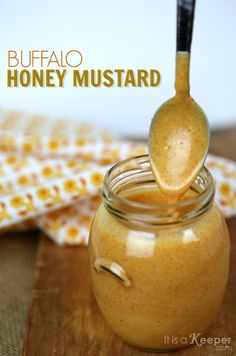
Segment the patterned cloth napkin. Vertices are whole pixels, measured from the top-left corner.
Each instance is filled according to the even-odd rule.
[[[91,125],[72,122],[65,120],[49,120],[43,117],[35,116],[27,116],[21,113],[7,113],[2,112],[0,118],[0,231],[3,232],[14,229],[21,229],[37,227],[43,231],[58,244],[87,245],[90,226],[93,217],[101,201],[101,191],[104,175],[110,166],[123,159],[142,154],[147,153],[147,146],[142,143],[133,143],[122,140],[107,131]],[[227,217],[236,214],[236,163],[226,159],[209,155],[206,164],[213,175],[216,185],[216,200]]]

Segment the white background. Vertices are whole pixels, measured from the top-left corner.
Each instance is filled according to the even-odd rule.
[[[47,114],[51,117],[66,117],[79,120],[94,121],[129,135],[145,135],[149,129],[150,120],[158,106],[173,94],[176,24],[176,0],[81,0],[53,1],[43,0],[39,1],[29,0],[14,1],[2,0],[0,8],[0,107],[7,109],[20,109],[27,112]],[[192,52],[191,81],[192,95],[205,111],[210,121],[211,127],[218,127],[236,123],[236,0],[197,0],[195,18]],[[80,69],[114,68],[157,68],[161,74],[161,85],[157,88],[74,88],[67,86],[63,88],[22,88],[12,89],[6,87],[7,49],[33,49],[64,50],[77,49],[83,53],[84,61]]]

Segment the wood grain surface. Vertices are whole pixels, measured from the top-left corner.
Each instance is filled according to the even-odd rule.
[[[79,247],[59,247],[42,235],[39,245],[32,300],[28,323],[28,327],[25,339],[23,356],[80,356],[84,355],[99,356],[129,356],[134,355],[141,356],[154,355],[139,350],[124,344],[121,339],[116,336],[106,324],[97,306],[92,293],[89,274],[88,253],[87,248]],[[229,350],[218,351],[214,345],[194,346],[174,353],[181,356],[208,355],[236,355],[236,218],[227,220],[231,238],[231,269],[230,278],[223,304],[213,324],[206,336],[219,337],[232,337]],[[236,160],[236,128],[215,133],[212,137],[210,151],[214,153]],[[164,353],[163,355],[173,355],[173,353]]]

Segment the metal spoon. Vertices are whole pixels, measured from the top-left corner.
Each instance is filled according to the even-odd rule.
[[[207,117],[199,105],[190,97],[189,76],[190,53],[195,5],[195,0],[177,0],[177,42],[176,65],[176,76],[175,83],[176,95],[172,98],[164,103],[156,112],[152,121],[149,136],[149,152],[152,168],[157,182],[161,190],[171,198],[178,199],[191,185],[197,175],[205,160],[208,151],[209,141],[209,129]]]

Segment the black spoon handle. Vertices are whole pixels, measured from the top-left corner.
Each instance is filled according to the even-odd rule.
[[[189,52],[190,54],[192,35],[194,16],[195,4],[195,0],[177,0],[177,51],[180,51]]]

